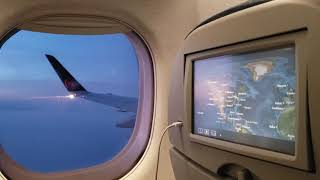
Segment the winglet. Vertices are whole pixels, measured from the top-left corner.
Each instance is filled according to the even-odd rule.
[[[47,55],[45,55],[55,71],[58,75],[60,79],[66,88],[69,92],[86,91],[86,89],[70,74],[63,66],[54,56],[46,54]]]

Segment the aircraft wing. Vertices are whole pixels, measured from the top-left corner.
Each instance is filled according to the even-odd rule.
[[[138,105],[138,100],[137,98],[121,96],[112,94],[110,93],[106,94],[102,94],[90,92],[85,89],[72,75],[69,71],[65,69],[65,68],[54,56],[45,54],[49,62],[59,77],[61,81],[67,90],[75,97],[83,98],[84,99],[116,108],[118,111],[125,112],[131,112],[136,113]],[[117,124],[117,127],[126,128],[133,128],[135,119],[135,116],[134,117],[130,117],[127,121]],[[131,120],[133,119],[134,121]]]
[[[64,85],[69,92],[73,92],[77,93],[82,92],[87,92],[85,88],[66,70],[63,66],[54,56],[50,55],[46,55],[47,58],[50,63]]]

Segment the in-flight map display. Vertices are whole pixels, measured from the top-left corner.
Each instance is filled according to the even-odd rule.
[[[295,151],[296,125],[296,111],[295,107],[296,89],[295,50],[294,46],[289,46],[280,48],[247,53],[235,54],[216,57],[193,61],[193,133],[199,135],[266,149],[293,155]]]

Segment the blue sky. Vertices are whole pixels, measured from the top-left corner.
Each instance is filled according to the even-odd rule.
[[[50,34],[26,31],[20,31],[5,43],[0,52],[0,80],[19,80],[57,80],[57,77],[52,68],[46,59],[44,54],[49,54],[53,55],[84,85],[88,84],[88,89],[103,92],[109,90],[101,87],[91,87],[92,83],[107,83],[114,85],[122,86],[126,85],[125,89],[130,88],[131,92],[125,95],[137,96],[138,69],[134,49],[128,40],[125,35],[120,34],[106,35],[62,35]]]
[[[134,113],[120,112],[110,107],[85,100],[81,98],[70,99],[56,97],[63,97],[69,94],[46,58],[45,54],[54,55],[87,90],[98,93],[111,93],[134,97],[138,97],[138,66],[134,49],[126,37],[122,34],[104,35],[59,35],[24,31],[20,31],[6,42],[0,51],[0,144],[13,160],[28,170],[39,172],[48,172],[65,171],[93,166],[112,159],[127,143],[132,133],[132,129],[117,128],[115,124],[128,120]]]

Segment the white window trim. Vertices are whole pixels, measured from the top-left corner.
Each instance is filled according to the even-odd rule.
[[[85,178],[86,179],[93,179],[97,180],[102,179],[104,180],[109,179],[116,179],[122,177],[134,167],[145,150],[149,140],[151,130],[154,107],[154,77],[153,64],[150,53],[145,43],[140,36],[133,31],[130,31],[125,33],[135,48],[138,61],[139,71],[139,102],[135,127],[127,145],[111,160],[98,165],[86,168],[58,173],[44,173],[32,172],[25,169],[12,160],[0,146],[0,169],[7,178],[18,180],[77,180]],[[18,31],[12,31],[2,39],[2,43],[7,40]]]

